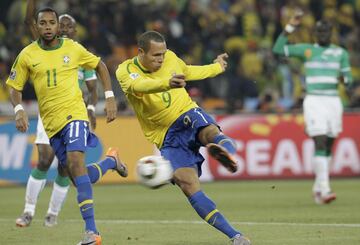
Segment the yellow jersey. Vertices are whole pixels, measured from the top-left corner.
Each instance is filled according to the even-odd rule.
[[[146,138],[151,142],[155,144],[160,148],[162,144],[167,131],[172,124],[180,115],[193,108],[198,107],[196,103],[192,100],[184,88],[170,89],[169,84],[169,80],[173,74],[183,74],[186,81],[199,80],[218,75],[222,72],[222,66],[218,63],[201,66],[194,66],[185,64],[174,52],[167,50],[161,68],[155,72],[149,72],[141,65],[137,57],[127,60],[120,64],[116,72],[116,76],[122,89],[133,108],[136,114]]]
[[[65,125],[74,120],[83,120],[88,121],[87,112],[78,83],[78,69],[80,66],[88,69],[95,69],[100,61],[100,58],[87,51],[84,47],[75,41],[65,38],[59,38],[59,43],[56,47],[48,48],[42,47],[40,41],[33,42],[22,50],[13,64],[10,75],[6,83],[18,91],[22,91],[25,83],[30,79],[33,83],[38,101],[40,115],[44,125],[45,130],[49,138],[53,136],[62,129]]]

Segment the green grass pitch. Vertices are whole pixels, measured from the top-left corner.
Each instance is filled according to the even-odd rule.
[[[332,180],[332,188],[337,191],[338,199],[329,205],[319,206],[314,204],[311,195],[312,180],[255,181],[221,182],[203,184],[203,189],[217,204],[218,209],[231,221],[233,225],[249,237],[254,245],[293,245],[297,244],[316,245],[353,245],[360,244],[360,179],[343,179]],[[214,245],[229,244],[227,237],[218,232],[200,219],[177,187],[169,185],[157,190],[151,190],[139,185],[132,184],[103,186],[99,185],[94,186],[95,212],[98,228],[102,235],[104,245],[140,244],[145,245]],[[41,194],[39,199],[35,217],[31,226],[27,228],[16,228],[14,222],[17,216],[23,211],[25,187],[0,187],[0,244],[4,245],[27,244],[47,245],[52,244],[66,245],[75,244],[83,237],[83,225],[76,201],[76,190],[72,187],[55,228],[47,228],[43,226],[43,219],[46,213],[51,192],[49,185]]]

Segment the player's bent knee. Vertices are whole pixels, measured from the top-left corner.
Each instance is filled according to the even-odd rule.
[[[42,154],[44,155],[39,155],[39,160],[37,168],[40,170],[45,171],[47,171],[50,167],[54,158],[54,156],[52,155],[46,154]]]
[[[38,144],[37,147],[38,149],[39,159],[37,168],[42,171],[47,171],[51,165],[52,162],[54,158],[54,153],[52,149],[49,145],[43,144]]]
[[[209,143],[213,142],[214,137],[218,135],[220,132],[219,128],[215,125],[212,124],[204,128],[199,132],[198,137],[199,141],[204,145],[206,145]]]
[[[39,159],[38,163],[37,168],[42,171],[48,171],[49,167],[50,168],[52,162],[52,158],[51,160],[48,158],[39,158]]]

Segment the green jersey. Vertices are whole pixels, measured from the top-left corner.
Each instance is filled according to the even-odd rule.
[[[284,55],[290,57],[297,57],[303,60],[304,62],[306,81],[306,90],[307,94],[318,95],[338,95],[338,76],[343,76],[345,84],[349,84],[352,82],[352,78],[348,52],[344,49],[336,45],[332,44],[326,47],[319,46],[318,44],[297,44],[291,45],[287,44],[288,38],[283,34],[281,34],[276,41],[273,50],[274,53]]]
[[[80,87],[85,83],[83,82],[93,80],[97,79],[96,73],[95,70],[86,70],[83,68],[79,68],[78,71],[78,79],[79,87]]]

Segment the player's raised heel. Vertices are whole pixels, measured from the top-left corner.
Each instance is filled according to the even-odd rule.
[[[100,234],[97,234],[92,231],[86,231],[84,237],[82,241],[77,244],[78,245],[100,245],[102,244],[102,240]]]
[[[212,157],[218,161],[227,169],[231,172],[234,173],[237,171],[237,164],[234,156],[229,153],[225,148],[217,144],[213,143],[210,143],[206,145],[208,152]]]
[[[53,214],[48,214],[45,216],[44,225],[44,226],[49,227],[53,227],[57,225],[57,216]]]
[[[24,212],[26,213],[23,213],[20,217],[16,219],[16,226],[19,227],[25,227],[30,226],[32,219],[33,218],[30,213]]]
[[[326,194],[322,194],[321,192],[317,192],[313,193],[314,200],[316,204],[328,204],[335,200],[336,200],[336,193],[330,192]]]
[[[239,234],[238,233],[235,237],[230,240],[231,244],[234,245],[251,245],[251,243],[249,239],[244,236],[243,236]]]
[[[115,159],[116,163],[116,168],[113,170],[116,170],[120,176],[125,177],[129,176],[128,175],[128,169],[126,164],[122,163],[119,157],[119,149],[115,147],[111,147],[107,150],[106,155],[107,157],[111,157]]]

